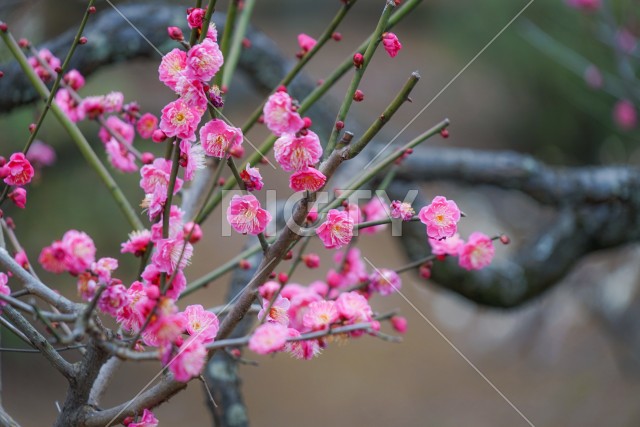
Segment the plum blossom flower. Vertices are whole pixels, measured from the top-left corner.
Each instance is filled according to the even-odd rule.
[[[35,140],[31,145],[26,155],[27,159],[35,166],[50,166],[54,164],[56,160],[56,155],[55,151],[53,147],[39,140]]]
[[[323,151],[318,137],[313,131],[308,131],[306,135],[302,135],[297,137],[293,134],[284,134],[277,139],[274,145],[274,155],[276,160],[285,171],[298,171],[312,165],[316,164],[321,158]]]
[[[123,121],[116,116],[111,115],[106,120],[107,127],[101,127],[98,133],[98,135],[104,144],[108,143],[114,136],[112,132],[118,135],[125,142],[129,144],[133,142],[135,135],[134,127],[130,124]]]
[[[66,84],[70,86],[73,90],[77,91],[82,88],[85,84],[85,80],[83,75],[76,69],[72,69],[64,75],[63,79]]]
[[[453,236],[457,230],[457,223],[461,217],[461,213],[454,201],[448,200],[442,196],[436,196],[433,200],[430,205],[424,207],[420,210],[419,215],[420,220],[426,225],[428,236],[433,239],[440,239]]]
[[[169,184],[170,174],[172,166],[172,162],[163,158],[156,158],[151,165],[145,165],[141,168],[140,173],[141,174],[140,187],[148,194],[154,192],[158,186],[164,187],[164,194],[166,195]],[[174,195],[181,189],[183,182],[181,178],[176,178],[174,189]]]
[[[8,276],[4,273],[0,273],[0,294],[7,296],[11,295],[11,291],[8,285],[7,286],[8,280]],[[6,305],[7,304],[4,300],[0,300],[0,309]]]
[[[64,261],[66,268],[71,274],[76,275],[88,269],[92,265],[95,260],[96,248],[94,242],[86,233],[75,230],[68,230],[63,236],[61,241],[66,255]]]
[[[180,161],[180,165],[184,167],[184,181],[191,181],[195,176],[197,170],[205,168],[206,164],[205,154],[204,150],[200,144],[196,144],[192,145],[189,141],[182,141],[180,143],[179,148],[181,152]]]
[[[16,187],[12,192],[8,193],[7,198],[11,200],[18,208],[23,209],[26,207],[27,197],[27,191],[21,187]]]
[[[200,140],[206,154],[220,159],[229,157],[229,153],[233,148],[241,145],[243,141],[243,135],[241,129],[228,125],[223,121],[218,119],[214,119],[206,123],[200,130]]]
[[[129,295],[125,286],[121,284],[113,284],[115,285],[108,286],[100,296],[98,303],[98,307],[101,311],[114,317],[116,317],[121,308],[125,306],[128,302]]]
[[[158,419],[154,415],[150,410],[144,409],[142,417],[136,422],[129,423],[126,427],[157,427],[159,423]]]
[[[135,157],[126,146],[120,143],[115,138],[111,138],[105,145],[105,150],[109,161],[114,168],[124,173],[129,173],[136,172],[138,168]]]
[[[347,321],[354,323],[366,322],[372,320],[372,310],[366,298],[361,293],[351,291],[353,292],[345,292],[340,294],[336,300],[335,305],[340,317]]]
[[[290,177],[289,182],[289,187],[295,191],[306,191],[315,192],[321,189],[325,185],[327,177],[317,169],[309,167],[305,168],[293,173]]]
[[[382,35],[382,40],[383,46],[385,50],[391,58],[395,57],[402,48],[402,44],[400,42],[398,38],[394,33],[387,32]]]
[[[187,19],[188,24],[191,29],[201,28],[202,24],[205,14],[205,9],[201,8],[191,8],[186,12],[188,12]]]
[[[93,299],[98,288],[98,278],[90,272],[86,271],[79,274],[77,282],[77,288],[78,294],[83,301],[89,301]]]
[[[12,153],[9,160],[3,168],[3,169],[7,175],[4,178],[4,182],[8,185],[16,185],[20,186],[28,184],[34,176],[34,169],[24,154],[20,152]]]
[[[309,51],[314,48],[317,43],[315,39],[308,35],[304,33],[300,33],[297,37],[298,43],[303,52],[305,53]]]
[[[219,321],[216,315],[213,313],[204,309],[202,305],[197,304],[188,306],[187,307],[184,312],[187,321],[186,328],[188,334],[205,343],[213,342],[218,332],[219,326]]]
[[[320,330],[328,328],[332,324],[336,322],[339,318],[338,312],[335,306],[335,302],[331,300],[324,300],[320,301],[309,303],[308,310],[307,310],[303,317],[303,325],[310,330]]]
[[[153,308],[155,301],[150,292],[153,287],[148,287],[136,280],[127,290],[127,297],[126,302],[122,308],[118,311],[116,320],[126,331],[138,332]]]
[[[353,220],[346,211],[340,211],[332,208],[327,215],[326,221],[319,226],[316,230],[316,233],[322,241],[325,247],[329,249],[340,248],[350,242],[353,236],[354,221]]]
[[[409,221],[415,214],[415,212],[411,205],[412,204],[400,202],[399,200],[395,200],[390,204],[391,210],[391,217],[395,219],[401,219],[404,221]]]
[[[177,48],[175,48],[165,55],[164,55],[159,66],[159,80],[171,89],[175,91],[177,83],[180,77],[184,75],[187,65],[187,53]]]
[[[286,133],[294,134],[301,130],[304,126],[304,121],[297,112],[293,110],[293,102],[289,94],[283,91],[278,91],[270,96],[265,104],[263,111],[264,122],[270,131],[278,137]]]
[[[163,108],[159,127],[168,137],[176,137],[180,139],[191,141],[195,139],[195,131],[204,111],[192,108],[181,98],[169,103]]]
[[[285,350],[293,357],[297,359],[311,360],[322,352],[322,348],[317,340],[299,340],[295,341],[290,341],[286,343]],[[289,338],[298,338],[301,334],[299,331],[293,328],[289,328],[288,331]]]
[[[590,11],[595,11],[601,7],[601,0],[567,0],[567,4],[571,7],[585,11],[589,12]]]
[[[248,164],[244,170],[240,172],[240,176],[245,185],[247,191],[253,192],[254,191],[260,191],[264,185],[263,180],[258,168],[252,167]]]
[[[369,288],[374,291],[379,293],[384,296],[389,295],[399,290],[402,284],[400,277],[394,270],[383,268],[376,270],[371,274]]]
[[[71,121],[75,123],[84,119],[85,117],[85,109],[73,98],[68,90],[64,88],[60,88],[57,92],[55,96],[55,102]]]
[[[108,257],[104,257],[91,264],[91,270],[102,282],[106,283],[110,281],[112,276],[111,273],[118,268],[118,262],[116,259]]]
[[[150,113],[144,113],[138,120],[136,124],[136,129],[141,138],[145,139],[149,139],[157,128],[158,124],[158,118],[154,115]]]
[[[363,206],[362,211],[364,213],[366,221],[375,221],[389,219],[389,208],[380,197],[373,197],[368,203]],[[359,231],[366,234],[373,234],[384,230],[389,224],[381,224],[375,226],[363,228]]]
[[[457,256],[465,243],[463,239],[462,240],[457,232],[454,235],[445,239],[440,240],[436,239],[428,239],[431,247],[432,253],[435,255],[442,255]]]
[[[178,312],[178,310],[173,299],[166,297],[160,297],[157,303],[155,314],[142,334],[143,341],[148,345],[162,347],[174,343],[182,334],[186,327],[187,320],[183,314]]]
[[[61,273],[67,270],[65,261],[67,256],[65,247],[61,241],[55,241],[49,246],[43,248],[39,256],[38,261],[45,270],[54,273]]]
[[[251,337],[248,344],[249,349],[259,354],[267,354],[281,350],[285,345],[289,335],[287,327],[279,323],[265,323],[259,326]]]
[[[129,233],[129,239],[125,242],[121,244],[121,253],[131,253],[138,257],[142,256],[148,248],[151,240],[151,232],[148,230],[137,230]]]
[[[264,299],[262,308],[258,315],[258,319],[264,319],[265,321],[279,323],[287,327],[289,323],[288,311],[290,307],[290,300],[279,295],[270,308],[271,303],[271,299]],[[267,314],[267,309],[269,310]]]
[[[159,240],[156,245],[156,250],[152,257],[152,262],[162,272],[171,273],[177,269],[183,270],[190,262],[191,257],[193,253],[193,247],[189,242],[185,242],[182,238],[170,238]]]
[[[192,336],[182,344],[178,350],[177,354],[168,366],[169,370],[173,373],[175,380],[182,382],[188,382],[191,378],[199,376],[205,364],[207,354],[207,350],[202,341]]]
[[[227,220],[234,230],[242,234],[249,234],[256,235],[263,232],[272,218],[271,214],[266,210],[261,208],[260,203],[254,195],[243,195],[245,196],[234,195],[231,201],[226,214]]]
[[[40,50],[37,54],[37,58],[34,56],[29,57],[28,61],[31,66],[37,74],[45,83],[51,80],[54,76],[50,73],[49,69],[54,70],[61,66],[61,62],[59,58],[52,54],[48,49],[45,48]],[[44,66],[39,62],[42,61],[47,64],[48,68]]]
[[[637,112],[634,105],[628,100],[620,100],[614,105],[613,116],[614,120],[618,127],[624,131],[628,131],[636,127],[638,121]]]
[[[484,234],[479,232],[474,232],[469,236],[468,240],[460,250],[459,255],[459,265],[466,270],[478,270],[488,266],[491,262],[495,254],[495,248],[491,238]]]
[[[186,75],[191,78],[206,82],[212,79],[224,63],[224,59],[217,43],[209,39],[205,38],[202,42],[191,47],[187,53],[186,64]]]

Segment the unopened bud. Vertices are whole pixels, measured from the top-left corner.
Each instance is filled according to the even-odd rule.
[[[361,68],[364,62],[364,58],[362,54],[360,53],[356,53],[353,57],[353,63],[356,68]]]
[[[168,34],[171,39],[178,41],[183,41],[184,39],[183,33],[181,29],[175,26],[171,26],[167,28],[167,30]]]
[[[364,93],[359,89],[357,89],[354,94],[353,96],[353,100],[356,102],[360,102],[363,101],[364,97]]]
[[[87,43],[88,41],[87,37],[83,37],[85,36],[81,37],[78,41],[78,44],[81,45],[83,45]]]

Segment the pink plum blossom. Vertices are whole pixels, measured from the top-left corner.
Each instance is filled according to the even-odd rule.
[[[309,167],[305,168],[295,172],[290,176],[289,183],[289,187],[296,192],[301,191],[306,191],[315,192],[321,189],[325,185],[327,177],[317,169]]]
[[[459,265],[466,270],[478,270],[484,268],[490,264],[495,254],[495,248],[491,238],[484,234],[479,232],[474,232],[469,236],[468,240],[460,250],[459,255]]]
[[[99,259],[91,265],[91,270],[102,282],[106,283],[110,281],[112,277],[112,272],[118,268],[118,262],[116,259],[108,257],[104,257]]]
[[[61,241],[55,241],[49,246],[43,248],[39,256],[38,261],[45,270],[54,273],[61,273],[67,270],[65,261],[67,256],[66,249]]]
[[[374,221],[385,220],[389,218],[389,208],[385,202],[379,197],[376,196],[363,206],[362,212],[365,216],[365,221]],[[373,234],[384,230],[388,224],[381,224],[374,226],[360,229],[360,232],[367,234]]]
[[[285,349],[293,358],[299,359],[310,360],[321,353],[322,349],[317,340],[298,340],[286,342]],[[289,338],[296,338],[301,335],[299,331],[289,327],[288,332]]]
[[[201,28],[205,14],[205,9],[201,8],[190,8],[188,11],[187,20],[188,24],[191,29]]]
[[[372,320],[372,310],[366,298],[358,292],[344,292],[339,295],[335,302],[335,306],[341,318],[352,323],[366,322]]]
[[[26,155],[27,159],[31,162],[32,165],[45,166],[50,166],[54,164],[56,160],[56,155],[55,151],[53,147],[39,140],[35,140],[31,145]]]
[[[54,77],[48,69],[55,70],[62,65],[60,59],[55,56],[48,49],[44,48],[37,53],[37,59],[34,55],[28,58],[29,65],[33,68],[38,75],[44,82],[48,82]],[[44,62],[49,67],[44,67],[40,62],[40,60]]]
[[[177,269],[183,270],[190,262],[191,257],[193,253],[193,247],[189,242],[185,242],[182,238],[177,239],[173,238],[169,238],[167,239],[162,239],[156,243],[156,250],[152,257],[152,263],[162,272],[171,273]]]
[[[340,248],[350,242],[353,236],[354,222],[353,220],[346,211],[340,211],[332,208],[328,213],[325,221],[316,229],[316,233],[322,241],[325,247],[329,249]]]
[[[304,121],[297,112],[293,110],[293,102],[289,94],[283,91],[278,91],[269,97],[263,109],[264,122],[270,131],[278,137],[286,133],[294,134],[301,130],[304,125]]]
[[[98,303],[98,307],[101,311],[114,317],[116,317],[121,308],[125,306],[128,302],[129,295],[125,286],[121,284],[114,284],[106,288],[100,296]]]
[[[158,118],[154,115],[150,113],[144,113],[138,120],[136,124],[136,129],[141,138],[145,139],[149,139],[157,128],[158,124]]]
[[[20,152],[12,153],[9,160],[3,168],[8,174],[5,176],[4,181],[7,185],[15,185],[20,186],[28,184],[34,176],[34,169],[24,154]]]
[[[98,277],[87,271],[82,273],[78,274],[77,287],[78,295],[85,301],[89,301],[93,299],[98,288]]]
[[[339,315],[335,305],[335,302],[331,300],[323,300],[321,301],[313,302],[309,305],[307,310],[303,317],[303,325],[310,330],[320,330],[328,328],[328,327],[339,319]]]
[[[187,307],[184,312],[187,321],[186,330],[188,334],[195,337],[205,343],[213,342],[218,332],[219,326],[219,321],[216,315],[213,313],[204,309],[202,305],[197,304],[188,306]]]
[[[207,354],[207,350],[202,341],[193,337],[184,342],[180,347],[176,356],[173,358],[168,366],[176,381],[187,382],[192,378],[200,375],[206,361]]]
[[[308,35],[304,33],[300,33],[297,37],[298,43],[303,52],[307,52],[314,48],[317,43],[315,39]]]
[[[55,102],[71,121],[75,123],[84,119],[86,114],[84,107],[80,104],[73,98],[68,90],[64,88],[60,88],[57,92],[55,96]]]
[[[162,59],[159,68],[159,80],[171,89],[175,91],[177,83],[180,77],[184,75],[187,65],[187,53],[177,48],[175,48],[161,58]]]
[[[95,260],[96,248],[93,241],[86,233],[75,230],[68,230],[63,236],[61,241],[65,251],[66,256],[64,261],[66,268],[71,274],[76,275],[88,269]]]
[[[85,80],[83,75],[76,69],[72,69],[64,75],[63,79],[66,84],[70,86],[73,90],[77,91],[82,88],[85,84]]]
[[[133,142],[135,135],[134,127],[130,124],[123,121],[116,116],[112,115],[106,119],[106,123],[107,127],[101,127],[98,133],[98,135],[102,141],[105,144],[115,137],[112,132],[120,137],[125,142],[129,144]]]
[[[144,330],[142,334],[143,341],[148,345],[162,347],[173,343],[180,338],[186,328],[187,320],[183,313],[179,313],[174,301],[170,298],[161,296],[157,303],[155,312],[147,326]]]
[[[224,59],[217,43],[209,39],[205,38],[202,42],[190,48],[187,54],[186,65],[187,63],[186,75],[191,78],[206,82],[212,79],[224,63]]]
[[[125,242],[121,244],[121,253],[131,253],[138,257],[142,256],[148,248],[151,240],[151,232],[148,230],[137,230],[129,233],[129,239]]]
[[[186,103],[181,98],[168,104],[162,109],[162,113],[159,128],[168,136],[190,141],[195,140],[195,131],[204,111],[192,108]]]
[[[107,154],[107,157],[111,165],[116,169],[124,173],[132,173],[138,170],[135,157],[127,147],[120,143],[115,138],[111,138],[105,145],[105,150]]]
[[[240,176],[245,185],[247,191],[253,192],[254,191],[259,191],[264,187],[263,179],[258,169],[260,168],[252,167],[248,164],[244,170],[240,172]]]
[[[316,164],[321,158],[323,151],[318,137],[313,131],[308,131],[306,135],[302,135],[297,137],[293,134],[284,134],[277,139],[274,145],[274,155],[276,160],[285,171],[298,171],[307,167]]]
[[[226,214],[227,220],[234,230],[242,234],[249,234],[256,235],[263,232],[272,218],[269,212],[261,208],[260,203],[254,195],[243,195],[245,196],[234,195],[231,201]]]
[[[391,58],[395,57],[402,48],[402,44],[400,42],[398,38],[394,33],[387,32],[383,34],[382,39],[383,46],[387,53]]]
[[[452,236],[441,240],[428,238],[428,240],[431,247],[432,253],[435,255],[442,255],[457,256],[465,243],[463,239],[462,240],[457,232]]]
[[[287,327],[279,323],[265,323],[259,326],[251,337],[248,344],[249,349],[258,354],[267,354],[281,350],[285,345],[289,335]]]
[[[431,204],[422,208],[419,213],[419,218],[426,226],[428,236],[433,239],[440,239],[453,236],[457,230],[457,223],[461,217],[461,213],[454,201],[448,200],[442,196],[436,196],[433,200]]]
[[[214,119],[206,123],[200,130],[200,141],[207,155],[219,158],[229,158],[229,152],[234,148],[241,145],[243,141],[243,135],[241,129],[228,125],[223,121],[218,119]]]
[[[147,193],[153,193],[159,185],[164,187],[164,194],[166,195],[169,184],[170,174],[172,166],[172,162],[163,158],[156,158],[151,165],[145,165],[141,168],[140,173],[141,174],[140,187]],[[181,178],[176,178],[174,193],[175,194],[181,189],[183,182]]]
[[[18,208],[23,209],[26,207],[27,199],[27,191],[21,187],[17,187],[7,195],[7,198],[11,200]]]
[[[394,270],[383,268],[376,270],[371,274],[369,288],[383,296],[389,295],[399,290],[402,284],[400,277]]]
[[[279,323],[287,327],[289,323],[288,311],[290,307],[290,300],[279,295],[270,308],[271,303],[271,299],[264,299],[262,308],[257,317],[266,321]],[[267,309],[269,309],[268,314]]]
[[[151,287],[147,287],[143,283],[136,281],[127,290],[127,296],[125,305],[118,311],[116,320],[125,330],[137,333],[140,329],[155,304],[155,300],[151,298],[148,292]]]
[[[196,171],[206,167],[205,151],[200,144],[192,144],[188,141],[183,141],[180,142],[179,148],[181,152],[180,160],[180,164],[184,169],[184,181],[190,181],[194,179]]]
[[[390,204],[391,210],[391,217],[395,219],[401,219],[404,221],[409,221],[415,214],[415,212],[411,205],[412,204],[400,202],[399,200],[395,200]]]
[[[638,121],[637,112],[635,107],[631,101],[627,100],[620,100],[615,104],[613,112],[613,117],[615,122],[621,130],[627,131],[631,130],[636,127]]]
[[[11,291],[8,285],[7,286],[8,280],[8,276],[4,273],[0,273],[0,294],[7,296],[11,295]],[[0,309],[6,305],[7,304],[4,300],[0,300]]]
[[[129,423],[126,427],[156,427],[160,424],[158,420],[150,410],[144,409],[142,417],[136,422]]]

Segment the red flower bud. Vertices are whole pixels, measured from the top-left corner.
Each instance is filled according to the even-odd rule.
[[[247,38],[243,38],[242,42],[242,46],[247,49],[251,47],[251,41]]]
[[[288,281],[288,276],[286,273],[282,272],[278,274],[278,281],[283,285],[287,283]]]
[[[81,45],[83,45],[87,43],[88,41],[87,37],[83,37],[85,36],[81,37],[78,41],[78,44]]]
[[[353,62],[355,67],[358,68],[362,67],[362,66],[364,62],[364,58],[362,54],[360,53],[356,53],[353,57]]]
[[[18,43],[21,48],[27,48],[29,45],[30,44],[28,40],[24,38],[20,38],[22,39],[19,39]]]
[[[36,128],[36,124],[35,123],[31,123],[28,128],[30,133],[33,134],[33,132],[34,132]]]
[[[175,26],[171,26],[167,28],[167,30],[169,37],[173,40],[179,41],[183,41],[184,39],[183,33],[181,29]]]
[[[291,250],[287,252],[283,258],[283,260],[291,260],[293,257],[293,253]]]
[[[8,30],[8,25],[6,23],[2,22],[0,22],[0,31],[5,32]]]
[[[91,6],[90,8],[89,6],[88,12],[89,14],[93,14],[96,13],[96,8],[95,6]]]
[[[342,34],[338,32],[334,32],[332,35],[333,40],[338,41],[338,42],[342,40]]]
[[[447,138],[449,137],[449,133],[448,129],[445,128],[440,131],[441,136],[446,139]]]
[[[166,135],[162,130],[158,129],[156,129],[152,134],[152,141],[156,143],[160,143],[166,140],[167,136]]]
[[[241,259],[239,263],[239,267],[244,270],[247,270],[251,268],[251,264],[248,260],[244,259]]]
[[[144,152],[141,156],[141,160],[143,164],[150,164],[154,161],[155,157],[153,153],[148,152]]]
[[[339,131],[343,129],[344,127],[344,122],[342,121],[337,121],[335,125],[335,128]]]
[[[312,121],[309,117],[305,117],[303,118],[304,126],[302,127],[306,128],[310,128],[312,125]]]
[[[510,243],[510,239],[508,235],[503,234],[501,235],[500,235],[499,239],[502,244],[506,245]]]
[[[356,102],[360,102],[363,101],[364,97],[364,93],[359,89],[357,89],[354,94],[353,96],[353,100]]]

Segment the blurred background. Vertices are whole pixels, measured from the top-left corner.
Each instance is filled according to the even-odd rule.
[[[553,165],[637,164],[640,158],[634,106],[639,95],[634,73],[640,51],[636,46],[640,10],[636,1],[608,1],[599,10],[590,10],[591,1],[536,0],[404,133],[398,142],[406,141],[445,117],[451,118],[450,139],[427,142],[456,147],[513,150],[533,155]],[[404,274],[403,293],[536,426],[639,426],[640,410],[636,397],[640,389],[638,276],[640,249],[634,245],[586,257],[576,269],[552,290],[521,308],[505,311],[480,307],[417,277]],[[253,426],[305,425],[436,426],[526,426],[526,422],[403,299],[396,295],[371,301],[376,310],[398,309],[410,320],[403,344],[390,344],[369,337],[329,347],[320,358],[305,363],[285,356],[253,357],[260,365],[241,367],[246,402]],[[405,47],[394,60],[379,52],[361,84],[367,100],[354,105],[351,112],[366,124],[379,114],[413,70],[423,75],[412,96],[414,102],[403,107],[387,128],[390,136],[403,127],[526,5],[526,1],[498,0],[426,1],[394,30]],[[57,150],[56,166],[46,169],[29,192],[28,210],[6,209],[32,262],[43,248],[71,228],[87,231],[96,242],[99,256],[117,256],[130,230],[93,172],[84,163],[74,145],[50,115],[39,137]],[[516,247],[553,214],[517,192],[437,183],[424,188],[428,195],[441,194],[456,200],[469,216],[462,226],[463,235],[475,230],[509,233]],[[2,353],[3,405],[24,426],[50,425],[55,417],[56,403],[64,401],[65,381],[37,354]],[[337,9],[338,2],[272,0],[257,2],[254,24],[275,40],[290,58],[298,50],[296,35],[301,32],[318,37]],[[9,23],[17,37],[27,37],[36,44],[77,26],[85,6],[79,0],[35,1],[0,0],[0,19]],[[138,100],[142,109],[156,114],[174,95],[156,79],[159,58],[105,68],[89,78],[82,96],[121,90],[128,101]],[[373,30],[383,1],[360,0],[340,28],[344,40],[330,43],[310,64],[307,72],[315,79],[323,78]],[[219,237],[220,209],[210,219],[186,277],[195,279],[233,256],[244,245],[242,236]],[[211,425],[201,385],[197,381],[155,412],[162,425]],[[30,106],[0,116],[0,155],[22,149],[37,112]],[[158,365],[132,365],[121,370],[104,402],[106,407],[133,396],[157,373]],[[360,249],[378,266],[394,268],[405,263],[398,243],[385,233],[360,238]],[[260,101],[241,75],[232,85],[225,112],[231,120],[241,124]],[[183,302],[212,306],[223,303],[228,276]],[[44,280],[67,295],[75,295],[75,282],[67,276],[54,276],[38,270]],[[141,199],[137,175],[114,174],[133,202]],[[286,177],[265,165],[261,169],[269,184],[287,192]],[[120,257],[119,277],[126,281],[134,277],[137,264],[133,257]],[[292,280],[306,285],[322,274],[300,268]],[[97,124],[81,123],[91,143],[100,148]],[[348,76],[329,94],[338,103],[348,82]],[[22,345],[3,329],[2,346],[13,347]],[[149,142],[137,142],[140,151],[159,151]],[[248,136],[259,143],[266,132],[258,128]],[[0,46],[0,63],[10,59],[7,50]],[[503,258],[512,247],[498,247],[498,256]],[[219,10],[226,10],[227,1],[218,0]],[[99,1],[99,10],[110,5]]]

